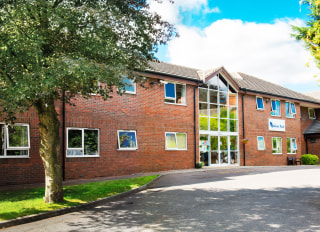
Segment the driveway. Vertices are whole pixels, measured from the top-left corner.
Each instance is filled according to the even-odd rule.
[[[289,167],[249,167],[230,169],[206,169],[206,171],[171,174],[161,177],[152,188],[119,201],[96,207],[89,210],[68,214],[28,224],[9,228],[3,231],[122,231],[224,231],[320,231],[320,166],[313,167],[307,166],[291,166]]]

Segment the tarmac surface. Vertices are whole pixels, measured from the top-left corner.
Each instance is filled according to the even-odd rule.
[[[117,231],[227,231],[320,231],[320,166],[284,166],[280,167],[241,167],[229,169],[216,169],[186,170],[178,172],[167,172],[148,189],[113,202],[108,203],[88,209],[18,226],[11,227],[0,231]]]

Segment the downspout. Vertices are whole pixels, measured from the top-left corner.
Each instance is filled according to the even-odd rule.
[[[245,117],[244,112],[244,97],[247,93],[247,90],[245,90],[245,94],[242,95],[242,118],[243,134],[243,138],[245,138],[245,124],[244,115]],[[243,165],[246,166],[245,161],[246,161],[245,152],[245,145],[243,142]]]
[[[193,95],[194,99],[194,145],[195,161],[195,169],[197,166],[197,124],[196,117],[197,119],[196,110],[196,89],[198,89],[199,85],[199,80],[196,87],[194,87],[194,97]]]
[[[66,117],[65,110],[65,92],[63,89],[62,100],[62,129],[63,127],[62,135],[62,172],[63,182],[65,179],[65,157],[66,153],[65,148],[65,115]]]

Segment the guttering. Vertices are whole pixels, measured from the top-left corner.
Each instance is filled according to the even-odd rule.
[[[311,101],[303,99],[295,98],[282,95],[275,94],[267,92],[254,90],[248,89],[241,87],[239,89],[246,92],[246,93],[249,92],[264,94],[276,97],[285,98],[287,99],[301,101],[315,104],[319,104],[320,102]]]
[[[177,75],[168,73],[160,72],[150,70],[146,70],[145,73],[150,73],[154,74],[163,75],[175,78],[187,80],[192,81],[199,83],[200,80],[198,79],[188,77],[182,76]]]
[[[242,123],[243,129],[242,127],[243,131],[243,138],[245,138],[245,124],[244,115],[245,117],[244,112],[244,97],[247,93],[247,90],[246,89],[244,94],[242,94]],[[245,161],[246,161],[245,152],[245,145],[243,142],[243,162],[244,166],[246,166]]]

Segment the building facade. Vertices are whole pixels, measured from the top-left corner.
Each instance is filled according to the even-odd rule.
[[[107,102],[97,95],[92,95],[90,99],[76,98],[72,102],[76,106],[66,105],[62,102],[56,102],[56,107],[61,123],[61,143],[60,156],[65,180],[126,175],[135,173],[194,168],[197,161],[203,161],[205,166],[274,165],[286,165],[288,157],[300,158],[303,153],[318,154],[320,144],[318,126],[320,101],[274,84],[242,73],[230,73],[222,67],[207,71],[200,71],[195,69],[164,63],[151,63],[151,69],[145,72],[146,82],[143,87],[127,79],[126,91],[122,96],[115,94]],[[0,185],[44,182],[44,171],[39,152],[40,139],[38,127],[38,116],[32,108],[30,111],[18,115],[14,130],[4,124],[0,124],[2,149],[0,156]]]

